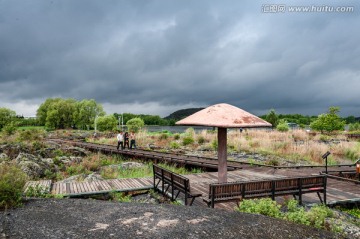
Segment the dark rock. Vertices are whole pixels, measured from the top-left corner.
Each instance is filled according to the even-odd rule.
[[[44,176],[46,170],[55,171],[54,163],[53,163],[52,159],[43,159],[34,155],[25,153],[18,153],[20,154],[16,157],[15,161],[21,168],[29,177],[31,179],[36,179]]]
[[[10,216],[0,212],[0,231],[4,238],[157,238],[161,239],[170,238],[174,239],[197,238],[212,238],[221,239],[246,238],[253,239],[258,238],[269,239],[273,238],[280,239],[326,238],[330,239],[342,237],[333,233],[303,225],[294,224],[289,222],[260,215],[226,211],[193,206],[189,207],[170,205],[159,205],[136,203],[120,203],[95,200],[73,199],[43,199],[28,201],[23,208],[9,210]]]
[[[76,156],[81,156],[83,157],[87,155],[88,154],[86,150],[82,148],[78,147],[70,147],[66,149],[66,152]]]

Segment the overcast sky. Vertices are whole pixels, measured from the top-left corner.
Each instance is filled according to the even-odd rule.
[[[193,107],[205,107],[218,103],[229,103],[255,114],[266,114],[272,107],[279,113],[297,113],[315,115],[326,112],[329,106],[341,106],[341,115],[360,115],[360,1],[298,1],[167,0],[0,0],[0,107],[6,107],[16,111],[18,115],[34,116],[39,105],[49,98],[56,97],[82,99],[93,99],[102,104],[107,113],[122,112],[167,115],[178,109]],[[291,6],[316,6],[329,7],[348,6],[353,7],[353,12],[305,12],[291,12]]]

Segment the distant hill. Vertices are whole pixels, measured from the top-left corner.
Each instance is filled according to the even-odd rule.
[[[163,119],[169,119],[180,120],[199,111],[205,108],[189,108],[187,109],[183,109],[176,111],[172,113],[168,116]]]

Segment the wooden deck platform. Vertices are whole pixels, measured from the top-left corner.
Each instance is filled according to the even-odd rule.
[[[116,191],[117,192],[125,192],[147,190],[153,188],[152,182],[152,178],[130,178],[128,179],[116,179],[106,180],[87,182],[73,182],[67,183],[61,182],[51,183],[51,180],[29,181],[25,186],[24,193],[31,187],[35,187],[40,186],[46,189],[50,193],[54,195],[60,195],[70,197],[91,195],[102,194]]]
[[[55,194],[66,196],[81,196],[99,194],[115,191],[123,192],[145,190],[153,188],[153,178],[134,178],[132,179],[115,179],[89,182],[55,183],[51,184],[50,180],[36,181],[31,181],[26,184],[25,191],[31,186],[33,187],[37,185],[43,186],[47,188],[48,192]],[[254,167],[249,169],[244,169],[228,172],[228,181],[241,181],[275,179],[290,177],[318,175],[320,170],[315,168],[299,169],[277,169],[261,167]],[[330,205],[345,201],[351,201],[352,200],[360,202],[360,182],[359,184],[328,178],[327,189],[327,197],[328,205]],[[209,184],[217,182],[218,176],[217,172],[211,172],[209,173],[204,173],[185,175],[184,176],[190,179],[191,187],[193,191],[203,194],[203,197],[207,197]],[[313,194],[307,194],[303,196],[304,203],[317,203],[320,201],[315,193]],[[232,210],[236,204],[234,203],[218,203],[215,208]],[[194,206],[198,206],[207,207],[201,197],[195,199]]]

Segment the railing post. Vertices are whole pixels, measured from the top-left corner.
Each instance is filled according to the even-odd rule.
[[[244,199],[246,194],[245,193],[245,188],[246,190],[245,183],[243,183],[242,182],[241,187],[242,201]]]
[[[325,178],[323,179],[324,181],[323,180],[324,186],[324,193],[323,191],[324,204],[327,205],[326,197],[327,183],[327,175],[323,177]]]
[[[300,178],[298,178],[298,182],[299,192],[299,205],[302,205],[302,179]]]
[[[164,174],[163,169],[161,169],[161,173],[162,185],[162,194],[164,194]]]
[[[275,181],[273,181],[275,180],[271,181],[271,186],[272,200],[275,200]]]
[[[173,202],[174,198],[174,184],[173,179],[173,175],[171,172],[170,176],[171,174],[171,199]]]
[[[187,206],[188,202],[187,204],[188,200],[188,191],[191,191],[187,188],[189,188],[188,180],[185,180],[185,206]]]
[[[156,191],[156,186],[155,188],[156,183],[155,182],[156,178],[155,174],[156,176],[155,168],[155,164],[153,164],[153,179],[154,191]]]
[[[211,185],[210,184],[211,190],[211,208],[214,208],[214,202],[215,198],[214,200],[215,194],[215,186]]]

